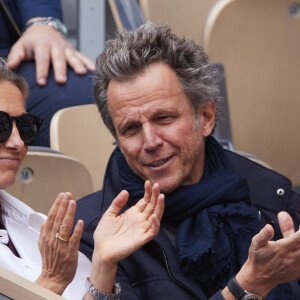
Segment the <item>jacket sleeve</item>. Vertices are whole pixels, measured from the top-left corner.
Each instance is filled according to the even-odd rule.
[[[128,280],[128,278],[123,270],[119,267],[118,268],[117,273],[115,281],[119,283],[121,286],[121,300],[142,300],[136,294],[134,290],[130,284]]]
[[[116,282],[120,283],[121,287],[121,300],[139,300],[143,299],[143,296],[141,294],[140,297],[136,294],[134,290],[130,284],[128,280],[128,278],[123,270],[119,267],[118,268],[116,279]],[[219,291],[207,300],[225,300],[221,293],[221,290]],[[148,299],[147,295],[144,299]]]
[[[225,300],[221,293],[221,290],[208,299],[209,300]]]
[[[54,17],[59,19],[62,20],[62,16],[61,1],[59,0],[16,0],[16,3],[19,16],[21,21],[22,27],[24,27],[24,26],[29,19],[35,17]]]

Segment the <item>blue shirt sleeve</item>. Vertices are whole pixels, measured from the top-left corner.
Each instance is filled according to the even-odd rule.
[[[30,18],[37,17],[54,17],[59,19],[62,21],[63,15],[62,17],[61,1],[59,0],[16,0],[17,9],[19,14],[22,26],[23,27]]]

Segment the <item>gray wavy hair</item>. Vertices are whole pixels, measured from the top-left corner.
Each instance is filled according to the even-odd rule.
[[[24,102],[24,106],[29,93],[29,87],[26,81],[22,77],[18,75],[9,68],[5,59],[0,57],[0,81],[8,81],[14,84],[21,92],[23,96]]]
[[[104,51],[99,55],[96,61],[96,69],[94,77],[94,98],[102,117],[104,123],[114,136],[116,136],[115,128],[108,109],[107,94],[108,85],[111,80],[119,81],[121,82],[133,78],[143,71],[146,67],[153,63],[162,62],[168,65],[176,72],[181,88],[188,98],[194,110],[195,116],[199,107],[204,107],[210,103],[215,102],[217,106],[217,116],[219,112],[219,92],[216,77],[216,69],[207,61],[207,57],[202,47],[198,45],[192,40],[178,37],[171,33],[170,28],[166,25],[158,25],[148,22],[134,31],[124,31],[117,34],[115,38],[107,41]]]

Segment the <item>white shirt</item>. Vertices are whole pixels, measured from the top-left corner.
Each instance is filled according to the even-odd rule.
[[[45,215],[36,212],[24,203],[2,190],[0,190],[0,200],[2,211],[2,217],[7,230],[1,230],[0,245],[0,266],[13,272],[35,283],[41,272],[42,261],[38,246],[38,241],[41,223],[46,219]],[[75,277],[62,296],[71,300],[82,299],[86,291],[84,286],[86,279],[90,275],[91,262],[83,254],[79,252],[78,266]],[[6,245],[8,238],[7,232],[21,258],[16,257]]]

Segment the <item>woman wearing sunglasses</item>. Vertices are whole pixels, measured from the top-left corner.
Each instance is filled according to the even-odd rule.
[[[18,274],[69,299],[96,299],[117,300],[120,296],[120,286],[114,282],[118,261],[129,255],[150,240],[158,233],[164,205],[164,195],[160,193],[158,183],[151,187],[150,181],[145,183],[145,195],[137,204],[119,216],[120,211],[128,199],[128,193],[124,190],[116,197],[100,221],[94,235],[95,245],[92,264],[85,256],[78,252],[79,243],[83,229],[83,221],[79,220],[72,230],[76,204],[70,193],[60,193],[49,212],[48,217],[38,213],[19,200],[13,197],[4,191],[8,187],[14,183],[16,174],[27,152],[28,147],[37,137],[42,120],[36,116],[25,113],[25,102],[28,92],[27,83],[22,79],[9,70],[4,60],[0,59],[0,266]],[[41,190],[41,202],[43,193]]]

